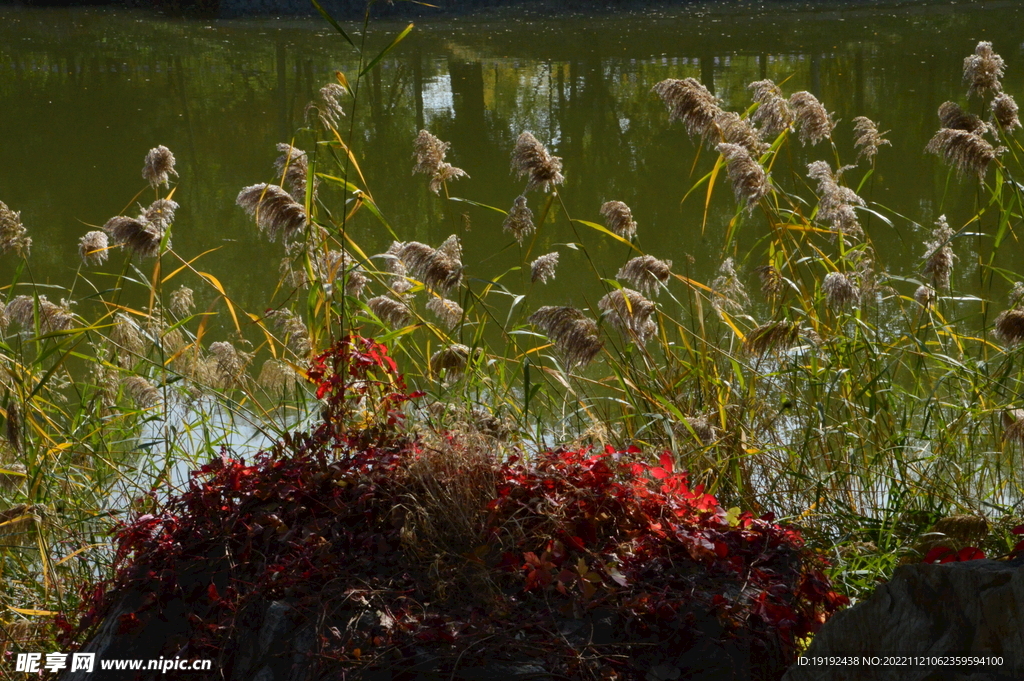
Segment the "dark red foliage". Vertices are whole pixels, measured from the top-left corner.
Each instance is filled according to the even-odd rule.
[[[654,466],[643,461],[640,450],[559,450],[497,463],[493,497],[480,512],[480,542],[466,553],[466,564],[483,568],[502,589],[501,602],[426,603],[434,575],[406,552],[401,520],[394,511],[409,488],[406,464],[418,457],[419,445],[399,430],[405,404],[419,395],[409,393],[385,347],[365,338],[346,339],[314,360],[308,374],[324,404],[321,422],[309,433],[294,433],[249,464],[225,452],[196,471],[186,492],[170,499],[159,513],[142,515],[116,529],[116,579],[83,590],[84,611],[63,644],[83,642],[128,593],[145,594],[135,611],[119,616],[118,632],[126,636],[164,623],[184,605],[180,630],[165,642],[170,655],[187,642],[191,656],[215,658],[227,678],[232,676],[240,622],[269,601],[285,599],[318,625],[320,662],[336,670],[384,668],[422,645],[459,657],[477,643],[474,656],[515,649],[544,658],[548,668],[571,678],[614,667],[619,678],[644,678],[646,670],[629,644],[644,640],[663,656],[698,645],[702,640],[742,642],[750,651],[781,650],[781,669],[795,657],[793,641],[814,631],[847,600],[833,590],[823,570],[827,563],[803,546],[799,531],[747,512],[728,511],[698,485],[692,488],[667,451]],[[584,655],[557,632],[552,618],[579,619],[596,612],[614,615],[615,633]],[[388,613],[388,626],[359,617],[368,610]]]
[[[963,548],[957,551],[949,547],[940,545],[932,548],[927,554],[922,562],[932,564],[943,564],[951,562],[959,562],[984,559],[986,554],[980,549],[972,546]]]

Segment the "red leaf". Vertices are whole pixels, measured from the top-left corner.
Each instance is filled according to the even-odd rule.
[[[980,549],[976,547],[964,547],[957,554],[959,561],[967,561],[983,559],[985,558],[984,552]]]
[[[944,563],[957,560],[955,552],[949,547],[940,545],[931,549],[922,562],[932,564],[937,562]]]
[[[207,593],[210,599],[214,601],[218,601],[220,600],[219,596],[218,591],[215,584],[211,583],[208,588]]]
[[[1011,533],[1021,535],[1019,534],[1024,534],[1024,525],[1019,525],[1013,528],[1012,527]]]
[[[672,473],[674,469],[674,465],[670,452],[666,451],[661,454],[659,463],[664,470],[669,473]],[[665,477],[663,476],[656,476],[657,477]]]

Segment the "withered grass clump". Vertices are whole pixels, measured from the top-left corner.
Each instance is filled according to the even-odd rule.
[[[539,257],[531,263],[531,283],[541,282],[545,284],[550,280],[554,280],[559,259],[559,252],[551,252]]]
[[[307,191],[308,167],[308,157],[306,152],[287,143],[278,143],[277,148],[280,155],[274,162],[274,170],[282,180],[282,184],[287,190],[296,202],[304,205]],[[316,180],[314,180],[314,195],[316,187]]]
[[[941,215],[936,222],[936,226],[931,235],[931,239],[925,242],[926,251],[924,272],[932,277],[934,288],[938,290],[949,290],[952,270],[955,262],[958,258],[952,250],[951,241],[955,233],[948,225],[945,215]]]
[[[754,157],[759,157],[769,149],[769,145],[762,142],[760,133],[749,121],[735,112],[724,111],[714,120],[722,141],[731,144],[736,144],[745,148]]]
[[[285,242],[301,233],[306,224],[307,218],[303,205],[299,204],[287,191],[279,186],[265,183],[261,183],[241,189],[235,202],[251,216],[255,217],[259,229],[272,241],[276,241],[278,235],[283,235]]]
[[[160,391],[146,379],[137,375],[132,375],[124,378],[122,384],[125,390],[137,407],[144,409],[150,408],[156,405],[162,401]]]
[[[180,317],[186,317],[194,308],[194,303],[193,290],[185,286],[181,286],[172,293],[170,301],[170,309]]]
[[[467,345],[455,343],[447,346],[434,353],[430,359],[430,369],[434,374],[438,374],[443,370],[447,371],[449,375],[457,375],[463,372],[467,366],[472,355],[474,359],[478,358],[482,355],[482,351],[479,347],[474,353]]]
[[[617,235],[626,239],[631,239],[636,233],[637,225],[632,216],[630,208],[623,201],[609,201],[602,204],[600,211],[601,215],[605,217],[608,228]]]
[[[456,302],[440,296],[432,296],[426,305],[427,309],[435,314],[442,323],[449,329],[455,328],[460,322],[464,315],[464,309]]]
[[[75,319],[64,300],[60,305],[50,302],[45,295],[38,295],[38,306],[39,328],[41,333],[49,333],[70,330],[74,325]],[[5,314],[12,321],[18,323],[26,333],[34,329],[36,309],[35,301],[32,296],[20,295],[11,300],[6,307]]]
[[[546,192],[550,191],[565,181],[562,172],[562,159],[549,153],[547,149],[529,132],[522,132],[518,138],[512,155],[511,166],[518,179],[526,175],[528,181],[526,192],[539,187]]]
[[[666,79],[656,84],[653,89],[669,109],[669,121],[682,121],[690,137],[708,137],[714,130],[715,120],[722,112],[717,99],[704,85],[693,77],[682,79]]]
[[[817,217],[831,225],[833,231],[841,235],[861,236],[863,232],[853,206],[865,206],[865,201],[851,189],[839,184],[827,161],[816,161],[808,164],[808,177],[818,180],[819,209]],[[839,174],[848,168],[839,168]]]
[[[540,308],[529,317],[528,321],[542,329],[563,355],[567,369],[589,364],[601,350],[604,344],[599,335],[596,323],[577,308],[565,306],[546,306]]]
[[[761,290],[763,295],[769,299],[773,299],[782,293],[785,289],[785,280],[780,271],[775,266],[769,265],[757,267],[755,271],[758,275],[761,282]]]
[[[105,222],[103,229],[111,238],[125,250],[140,259],[159,256],[160,244],[163,236],[157,226],[126,216],[117,216]]]
[[[965,130],[980,135],[987,131],[987,126],[978,116],[964,111],[960,106],[950,100],[941,104],[938,110],[938,114],[942,128]]]
[[[635,340],[642,346],[657,333],[657,324],[653,316],[657,309],[655,304],[636,291],[624,288],[611,291],[599,300],[598,306],[610,324],[624,335]]]
[[[650,255],[634,257],[619,269],[616,278],[628,282],[645,295],[659,294],[662,284],[667,284],[671,275],[672,260],[662,261]]]

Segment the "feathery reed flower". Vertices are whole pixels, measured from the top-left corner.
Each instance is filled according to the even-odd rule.
[[[1015,441],[1020,444],[1024,445],[1024,409],[1005,409],[1001,415],[1001,420],[1004,431],[1004,438],[1009,441]]]
[[[413,170],[413,174],[420,173],[431,175],[429,188],[437,195],[443,184],[451,180],[470,176],[463,170],[445,162],[446,153],[450,147],[450,143],[442,141],[425,130],[421,130],[414,142],[415,151],[414,156],[417,162]]]
[[[831,116],[815,96],[808,91],[799,91],[790,96],[789,103],[794,112],[794,120],[799,132],[799,137],[802,144],[814,146],[822,140],[831,136],[832,131],[836,125]]]
[[[169,175],[179,176],[174,168],[175,160],[173,153],[166,146],[160,145],[149,150],[145,158],[141,176],[155,188],[161,184],[169,188]]]
[[[774,321],[759,326],[752,330],[746,337],[744,341],[744,348],[749,354],[759,357],[769,352],[785,351],[794,345],[798,340],[800,331],[799,323],[786,321]]]
[[[993,51],[991,42],[981,41],[976,47],[974,54],[965,58],[963,64],[963,82],[969,85],[968,96],[982,95],[988,91],[1000,92],[1002,87],[999,79],[1004,75],[1005,63],[1001,56]]]
[[[154,406],[161,402],[162,400],[159,390],[145,378],[136,375],[132,375],[123,379],[122,384],[125,391],[139,408],[146,409]]]
[[[161,241],[164,235],[156,226],[135,218],[124,216],[116,216],[107,221],[102,228],[123,249],[140,259],[159,255]]]
[[[1020,307],[1024,306],[1024,282],[1020,281],[1015,282],[1008,295],[1008,300],[1011,307]]]
[[[938,114],[942,128],[965,130],[978,135],[984,134],[988,130],[988,126],[976,115],[966,112],[958,105],[951,101],[946,101],[938,108]]]
[[[0,202],[0,252],[5,254],[12,251],[16,252],[19,257],[28,257],[33,239],[27,236],[27,231],[20,219],[20,212],[15,212],[2,202]]]
[[[777,136],[793,123],[793,114],[786,99],[782,95],[781,89],[770,79],[750,83],[747,88],[753,91],[752,99],[760,105],[751,116],[751,122],[760,127],[761,138],[772,138]]]
[[[677,437],[684,436],[691,437],[695,436],[702,446],[706,446],[715,442],[719,437],[719,433],[718,429],[714,424],[714,418],[710,415],[704,415],[697,417],[684,417],[683,422],[673,422],[672,429]]]
[[[1024,340],[1024,310],[1014,308],[1003,311],[994,319],[995,334],[1002,342],[1011,347],[1015,346]]]
[[[432,296],[426,305],[427,309],[434,313],[447,328],[451,329],[458,325],[462,319],[464,312],[461,306],[456,302],[440,296]]]
[[[305,324],[297,316],[287,309],[270,310],[265,313],[265,318],[271,320],[277,329],[287,337],[287,343],[297,356],[303,357],[309,355],[311,347],[309,332]]]
[[[182,285],[171,294],[170,305],[171,310],[180,317],[188,315],[194,307],[193,290]]]
[[[964,130],[943,128],[936,133],[925,148],[926,152],[942,156],[945,162],[955,168],[959,175],[975,172],[982,181],[990,163],[1000,154],[1004,151],[1004,147],[995,148],[987,141],[974,133]]]
[[[278,143],[276,147],[281,155],[275,160],[274,165],[275,172],[282,177],[282,185],[290,194],[295,201],[304,206],[309,172],[308,159],[306,152],[287,143]],[[317,188],[317,181],[314,177],[314,196]]]
[[[428,287],[444,294],[461,283],[462,277],[461,247],[457,235],[451,235],[437,250],[419,242],[409,242],[403,245],[399,252],[399,257],[407,268]]]
[[[344,114],[341,99],[347,92],[346,88],[338,83],[329,83],[319,90],[320,103],[310,102],[306,108],[306,116],[308,121],[309,112],[313,110],[317,111],[319,119],[324,127],[335,130]]]
[[[945,215],[941,215],[936,222],[936,228],[932,231],[931,240],[925,241],[925,265],[924,272],[932,277],[935,290],[948,290],[950,286],[951,273],[955,262],[958,258],[953,251],[950,242],[955,233],[948,225]]]
[[[279,396],[295,388],[299,382],[299,378],[294,369],[286,362],[272,358],[264,362],[257,382],[270,394]]]
[[[880,147],[886,145],[891,146],[891,142],[882,136],[888,132],[879,132],[876,123],[864,116],[859,116],[853,119],[855,135],[855,146],[858,150],[857,160],[865,158],[872,163]]]
[[[680,120],[691,137],[707,137],[713,132],[715,120],[722,112],[717,99],[706,87],[695,78],[690,77],[683,79],[666,79],[656,84],[653,89],[668,108],[670,121]]]
[[[580,366],[584,366],[593,360],[603,347],[603,341],[600,340],[596,323],[581,311],[572,307],[545,306],[540,308],[528,318],[529,322],[541,328],[563,355],[567,370]]]
[[[630,208],[623,202],[619,201],[610,201],[603,203],[600,209],[601,215],[605,217],[607,227],[617,235],[626,239],[630,239],[636,234],[637,224],[633,219]]]
[[[712,305],[717,310],[728,309],[738,313],[743,311],[744,306],[749,303],[749,297],[736,272],[733,257],[728,257],[723,262],[718,271],[719,275],[711,282],[712,296]]]
[[[723,111],[715,118],[715,124],[720,134],[721,141],[742,146],[754,157],[761,157],[771,146],[761,141],[760,134],[750,121],[733,112]]]
[[[176,210],[181,206],[172,200],[166,199],[158,199],[151,204],[139,217],[139,221],[148,224],[162,236],[165,231],[173,222]]]
[[[108,235],[102,231],[94,230],[87,233],[80,238],[79,243],[79,253],[83,263],[86,265],[101,265],[108,259]]]
[[[816,161],[808,164],[808,177],[818,180],[819,208],[817,217],[831,225],[833,231],[841,235],[862,235],[863,232],[858,220],[853,205],[864,206],[865,202],[852,189],[838,184],[836,177],[848,168],[842,168],[834,175],[827,161]]]
[[[556,275],[556,269],[558,264],[559,256],[559,252],[552,252],[539,257],[531,263],[531,282],[535,283],[538,281],[545,284],[550,280],[554,279]]]
[[[110,332],[110,339],[113,343],[119,363],[123,366],[131,366],[142,353],[144,348],[144,343],[140,327],[129,315],[119,311],[114,318],[114,323]]]
[[[209,350],[216,359],[217,369],[223,386],[230,388],[240,385],[243,379],[246,367],[252,359],[252,354],[237,350],[229,341],[211,343]]]
[[[936,300],[936,292],[932,287],[922,283],[914,292],[914,298],[917,303],[924,307],[930,306]]]
[[[1022,127],[1018,116],[1018,107],[1014,99],[1011,95],[1004,93],[1000,93],[991,101],[990,106],[992,116],[1002,130],[1010,132],[1017,128]]]
[[[306,223],[306,214],[303,206],[296,202],[291,195],[282,188],[276,185],[262,183],[242,188],[236,199],[236,204],[243,208],[249,216],[255,216],[258,227],[271,241],[275,241],[280,233],[286,241],[302,230]]]
[[[562,159],[549,153],[547,149],[529,132],[522,132],[518,138],[512,155],[511,166],[517,178],[528,176],[526,192],[539,187],[546,192],[563,183],[565,179],[561,172],[562,168]]]
[[[835,310],[857,302],[860,298],[860,290],[855,281],[849,276],[840,272],[834,271],[827,274],[821,284],[821,289],[829,306]]]
[[[767,265],[756,268],[755,271],[757,273],[762,284],[761,289],[763,295],[767,298],[774,298],[783,292],[785,288],[785,283],[781,273],[777,268],[771,265]]]
[[[749,211],[769,192],[771,185],[766,171],[744,146],[726,143],[719,143],[716,150],[723,155],[726,161],[729,178],[737,201],[746,203],[746,207]]]
[[[368,300],[367,305],[373,313],[377,317],[388,325],[394,328],[399,328],[407,324],[411,318],[411,311],[406,303],[391,298],[386,296],[378,296]]]
[[[432,373],[439,374],[442,370],[446,370],[449,376],[460,374],[464,371],[472,355],[476,358],[483,353],[479,347],[474,354],[468,346],[461,344],[452,344],[437,351],[430,358],[429,363]]]
[[[50,302],[45,295],[39,295],[38,300],[38,313],[40,333],[48,333],[69,330],[74,324],[74,318],[67,306],[67,302],[62,300],[60,305]],[[35,302],[32,296],[22,295],[16,297],[7,304],[5,312],[10,320],[18,323],[26,331],[31,331],[34,327],[36,312]]]
[[[635,339],[642,345],[657,333],[657,323],[652,317],[656,311],[656,305],[638,292],[627,288],[612,290],[598,301],[598,307],[603,312],[610,324],[624,335]]]
[[[670,277],[672,261],[662,261],[649,254],[632,258],[619,269],[615,277],[629,283],[645,295],[655,295],[660,292],[661,284],[667,283]]]
[[[526,195],[520,195],[515,199],[514,203],[502,225],[503,231],[511,233],[518,243],[522,244],[525,238],[533,234],[536,229],[533,219],[533,214],[527,203]]]
[[[361,264],[352,258],[347,252],[329,249],[326,253],[320,252],[312,259],[313,269],[317,278],[329,288],[344,277],[346,295],[360,297],[369,280],[363,273]]]

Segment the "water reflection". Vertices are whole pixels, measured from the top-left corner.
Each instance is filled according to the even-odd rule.
[[[501,232],[498,213],[456,203],[453,215],[411,171],[412,138],[424,126],[453,145],[449,160],[472,176],[453,185],[454,194],[507,209],[522,188],[508,173],[508,156],[517,133],[529,129],[565,160],[565,202],[573,216],[597,221],[600,204],[614,198],[632,206],[643,249],[706,281],[722,259],[724,226],[733,216],[734,202],[724,186],[717,193],[706,229],[702,230],[702,198],[679,202],[693,182],[712,167],[711,154],[698,153],[679,125],[672,125],[650,87],[663,78],[699,77],[734,111],[750,104],[747,82],[767,77],[784,83],[786,93],[807,88],[842,120],[834,135],[840,159],[853,161],[851,119],[860,114],[879,121],[894,145],[883,150],[866,196],[898,214],[893,229],[874,219],[865,225],[889,271],[913,278],[918,271],[923,231],[943,211],[957,227],[975,212],[976,188],[947,179],[946,169],[922,151],[938,124],[935,109],[946,99],[965,103],[960,73],[963,58],[980,39],[991,40],[1007,62],[1006,89],[1023,97],[1019,3],[976,2],[967,13],[954,3],[889,9],[783,10],[753,14],[712,5],[640,14],[519,20],[501,16],[428,20],[371,72],[361,91],[354,141],[371,190],[402,237],[437,243],[468,219],[472,230],[462,235],[472,275],[490,277],[519,262],[520,253]],[[233,201],[240,187],[271,179],[275,143],[291,139],[302,125],[305,105],[337,69],[352,74],[357,66],[350,49],[317,20],[188,22],[123,11],[2,9],[0,17],[0,199],[20,211],[35,240],[31,274],[38,280],[70,286],[76,277],[78,236],[116,214],[145,186],[138,173],[147,149],[161,143],[177,152],[181,179],[174,247],[187,257],[222,245],[201,260],[202,269],[215,272],[244,307],[258,312],[271,304],[282,248],[262,240]],[[539,293],[544,301],[587,305],[599,290],[590,277],[564,276],[587,266],[581,253],[556,246],[577,239],[564,220],[543,225],[535,252],[561,251],[563,280]],[[821,145],[807,152],[795,146],[791,167],[775,168],[777,182],[799,187],[807,160],[835,157]],[[583,234],[605,276],[612,276],[627,255],[621,246]],[[358,216],[351,233],[367,251],[386,247],[389,238],[369,216]],[[763,235],[765,227],[752,217],[739,233],[741,255]],[[963,253],[956,288],[974,292],[978,277]],[[384,46],[398,27],[383,22],[372,27],[370,52]],[[0,259],[0,281],[8,281],[14,265]],[[748,273],[760,262],[739,263]]]

